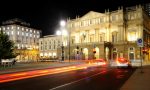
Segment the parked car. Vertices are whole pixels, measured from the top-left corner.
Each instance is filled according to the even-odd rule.
[[[108,63],[105,62],[107,61],[103,59],[97,59],[92,62],[98,65],[104,66]]]
[[[129,61],[125,58],[119,58],[116,60],[116,64],[118,68],[123,67],[130,67],[131,66]]]

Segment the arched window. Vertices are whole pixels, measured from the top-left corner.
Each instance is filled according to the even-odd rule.
[[[100,35],[99,33],[99,42],[101,42],[105,41],[105,33],[101,33]]]

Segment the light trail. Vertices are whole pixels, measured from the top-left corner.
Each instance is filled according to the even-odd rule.
[[[41,76],[46,75],[54,74],[66,72],[76,70],[83,69],[87,69],[89,67],[98,66],[100,65],[93,64],[89,63],[91,64],[85,64],[73,66],[69,66],[57,68],[50,69],[36,70],[32,71],[20,72],[15,73],[7,74],[0,75],[0,83],[8,82],[18,80],[30,78]]]

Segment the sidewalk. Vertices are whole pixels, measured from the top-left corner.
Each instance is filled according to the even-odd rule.
[[[2,67],[0,69],[0,74],[13,73],[13,72],[26,71],[39,69],[52,68],[61,67],[65,66],[76,65],[86,63],[83,61],[73,61],[73,60],[69,62],[70,61],[66,60],[62,62],[39,62],[25,63],[17,63],[11,67],[4,67],[6,68]]]
[[[150,65],[146,65],[148,66],[143,66],[143,70],[142,68],[143,73],[141,73],[141,68],[139,67],[133,74],[126,82],[121,88],[120,90],[150,90],[150,85],[149,87],[150,83]]]

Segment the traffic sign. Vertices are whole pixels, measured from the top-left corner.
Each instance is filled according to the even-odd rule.
[[[137,41],[138,48],[139,47],[143,47],[143,39],[142,38],[138,38]]]

